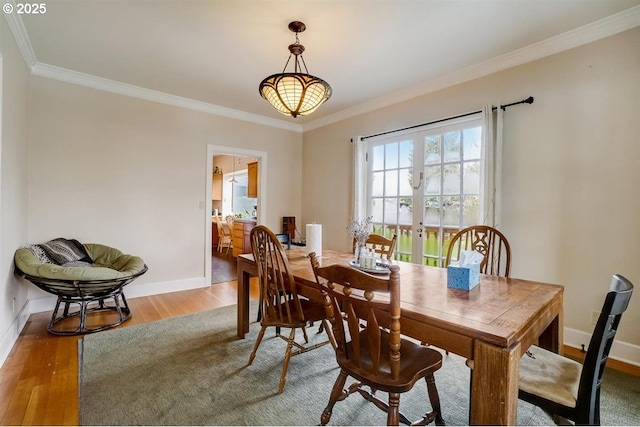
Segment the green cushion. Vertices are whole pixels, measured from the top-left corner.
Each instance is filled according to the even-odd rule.
[[[144,261],[140,257],[124,254],[118,250],[102,244],[83,244],[94,262],[91,267],[64,266],[40,262],[34,253],[29,248],[21,248],[16,251],[14,257],[15,265],[27,275],[49,279],[70,280],[106,280],[123,278],[137,274],[143,271],[145,267]]]

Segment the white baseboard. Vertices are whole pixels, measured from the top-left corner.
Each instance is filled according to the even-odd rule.
[[[26,323],[30,314],[28,311],[28,303],[26,303],[20,310],[5,335],[0,342],[0,366],[3,365],[13,347]]]
[[[206,283],[205,277],[200,277],[196,278],[186,279],[173,281],[131,285],[125,288],[127,299],[140,297],[194,289],[206,287],[211,285]]]
[[[640,346],[617,340],[615,340],[609,354],[609,358],[631,365],[640,366]],[[564,345],[580,349],[581,349],[584,344],[586,351],[591,337],[591,333],[586,333],[581,331],[569,328],[564,328]]]

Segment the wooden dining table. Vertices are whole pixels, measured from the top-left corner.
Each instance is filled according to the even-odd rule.
[[[400,267],[401,299],[401,332],[405,335],[474,361],[473,377],[470,402],[470,423],[477,425],[515,425],[517,412],[519,369],[520,358],[532,343],[556,352],[561,352],[563,324],[563,286],[520,279],[481,275],[479,284],[470,291],[447,288],[447,269],[394,261]],[[237,336],[242,339],[249,330],[249,277],[257,275],[257,267],[251,254],[242,254],[237,258],[238,290]],[[320,286],[316,281],[309,259],[301,249],[286,251],[299,293],[313,299],[321,298]],[[353,254],[325,249],[319,259],[321,265],[346,264],[353,259]]]

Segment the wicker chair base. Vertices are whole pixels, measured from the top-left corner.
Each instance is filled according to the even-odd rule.
[[[69,336],[88,334],[101,331],[115,327],[125,322],[131,318],[131,313],[121,287],[107,295],[92,297],[87,297],[59,296],[49,324],[47,330],[50,334]],[[117,313],[117,318],[114,322],[90,327],[87,326],[87,315],[98,312],[108,312],[111,311]],[[68,321],[63,323],[68,327],[55,327],[70,318],[77,318],[77,325],[75,329],[70,329],[68,326]],[[76,311],[70,312],[70,307],[76,303],[79,307]],[[109,299],[113,300],[110,305],[106,304]],[[62,305],[62,314],[58,315]]]

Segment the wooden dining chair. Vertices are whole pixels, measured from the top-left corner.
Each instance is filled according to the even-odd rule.
[[[519,398],[540,407],[548,413],[573,421],[577,425],[600,425],[600,391],[606,362],[623,313],[627,308],[634,286],[624,277],[616,274],[612,277],[611,284],[589,344],[583,364],[533,345],[520,360]]]
[[[425,378],[432,411],[425,414],[417,423],[424,425],[434,421],[441,426],[444,422],[441,415],[439,398],[433,373],[442,366],[442,355],[437,351],[401,337],[400,283],[399,266],[392,265],[388,276],[374,276],[345,265],[335,264],[321,268],[314,253],[310,253],[310,259],[314,273],[321,284],[326,312],[337,344],[336,357],[340,372],[331,392],[329,402],[321,416],[321,425],[326,425],[330,420],[335,403],[356,392],[387,413],[387,425],[397,425],[400,421],[406,424],[412,424],[399,410],[400,394],[411,390],[418,380]],[[384,401],[375,395],[376,390],[388,393],[388,402]],[[349,376],[357,380],[345,390],[344,385]]]
[[[226,248],[226,255],[232,247],[232,240],[230,232],[226,231],[219,217],[215,216],[214,219],[215,220],[218,232],[218,244],[217,248],[218,252],[222,252],[222,250]]]
[[[392,258],[397,240],[397,234],[394,234],[392,238],[390,239],[380,234],[374,233],[370,234],[365,243],[365,246],[372,248],[379,256],[386,255],[387,259],[392,259]],[[356,240],[354,238],[353,243],[353,247],[352,249],[355,253]]]
[[[227,215],[225,218],[226,226],[227,224],[227,228],[226,230],[228,235],[231,236],[233,235],[234,220],[234,216],[232,215]]]
[[[511,252],[509,243],[505,236],[498,230],[492,227],[484,225],[474,225],[463,229],[456,233],[450,242],[444,267],[447,267],[450,263],[458,260],[462,250],[471,250],[476,251],[483,255],[483,260],[480,264],[480,273],[497,276],[509,277],[511,260]]]
[[[285,328],[291,329],[289,335],[285,337],[276,331],[276,335],[287,343],[281,376],[277,393],[282,393],[285,386],[287,370],[291,357],[295,356],[320,347],[329,343],[334,344],[333,338],[327,323],[325,311],[322,303],[309,300],[298,295],[295,283],[285,251],[273,232],[265,226],[259,225],[251,230],[250,237],[253,255],[258,268],[258,277],[260,285],[260,294],[261,328],[249,359],[248,365],[252,364],[265,332],[268,327]],[[324,323],[328,339],[313,345],[303,345],[295,341],[295,335],[296,329],[302,329],[304,337],[305,344],[309,342],[305,327],[309,322],[320,321]]]
[[[480,264],[480,273],[497,276],[509,277],[511,260],[511,251],[509,243],[505,236],[498,230],[492,227],[484,225],[474,225],[462,229],[455,234],[450,241],[444,267],[446,267],[452,262],[458,261],[463,250],[473,250],[483,255],[483,259]],[[474,359],[467,359],[465,363],[472,371],[474,367]],[[472,379],[470,382],[470,390],[473,385]]]

